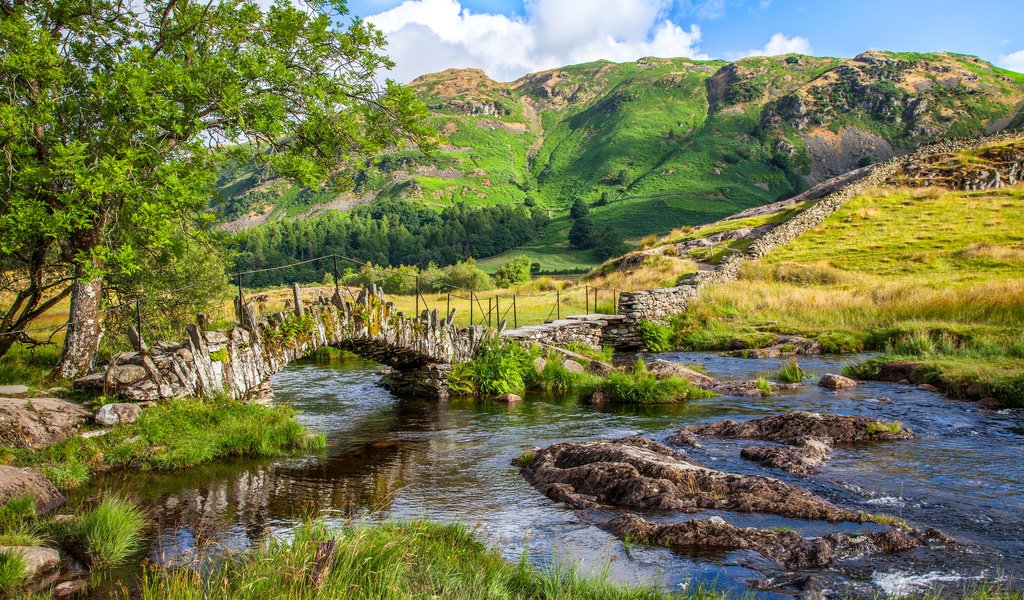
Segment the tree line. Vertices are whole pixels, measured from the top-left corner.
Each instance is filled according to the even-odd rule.
[[[236,269],[242,271],[274,267],[334,254],[383,267],[405,265],[426,269],[431,265],[442,266],[453,265],[470,257],[487,257],[510,250],[532,240],[548,222],[546,211],[537,207],[503,205],[480,207],[457,204],[440,211],[399,200],[384,201],[355,208],[348,213],[330,212],[303,220],[275,222],[241,232],[230,242]],[[325,275],[333,272],[332,261],[317,261],[283,269],[245,275],[243,282],[245,286],[262,287],[298,282],[307,283],[323,281]],[[344,269],[354,266],[343,262],[338,267]]]

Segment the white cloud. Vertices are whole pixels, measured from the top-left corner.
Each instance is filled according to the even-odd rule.
[[[526,15],[521,18],[497,14],[475,13],[463,7],[458,0],[407,0],[400,5],[366,19],[385,33],[389,41],[388,53],[397,64],[396,70],[389,75],[404,83],[422,74],[454,67],[478,67],[497,80],[512,80],[528,72],[601,59],[626,61],[648,56],[708,58],[699,51],[700,29],[692,24],[688,31],[666,18],[673,0],[529,0],[526,4]]]
[[[1002,57],[997,61],[997,65],[1001,67],[1021,73],[1024,73],[1024,50],[1021,50]]]
[[[792,53],[805,54],[812,54],[812,49],[811,44],[806,38],[799,36],[788,37],[781,32],[773,35],[762,49],[753,49],[735,55],[731,58],[737,58],[751,56],[773,56]]]

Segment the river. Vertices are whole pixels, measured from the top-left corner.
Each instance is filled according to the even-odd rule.
[[[1022,578],[1024,567],[1024,411],[990,411],[907,385],[868,382],[851,391],[832,392],[809,383],[797,392],[762,398],[720,397],[673,406],[592,408],[569,397],[529,393],[519,405],[463,400],[443,402],[397,398],[375,384],[379,365],[354,358],[333,364],[294,364],[273,378],[276,401],[295,407],[304,425],[327,436],[326,453],[269,461],[218,464],[173,474],[111,474],[82,492],[77,499],[116,489],[139,499],[157,522],[142,559],[157,563],[182,562],[224,549],[246,549],[269,535],[285,536],[306,517],[383,519],[419,517],[470,524],[512,560],[526,551],[536,565],[572,564],[589,573],[604,573],[621,583],[654,583],[674,590],[704,583],[740,595],[752,592],[762,598],[785,597],[802,587],[825,589],[840,595],[869,597],[916,592],[939,586],[949,590],[980,579]],[[704,439],[704,449],[684,449],[696,459],[718,470],[769,475],[804,486],[845,508],[897,515],[918,526],[933,526],[963,542],[954,548],[919,549],[891,557],[845,560],[819,572],[785,573],[750,551],[695,555],[623,543],[594,525],[617,513],[570,510],[544,497],[524,481],[511,461],[527,449],[567,440],[646,435],[661,441],[680,426],[718,419],[763,416],[791,409],[858,414],[901,423],[919,434],[915,440],[837,449],[818,475],[802,478],[742,460],[738,453],[749,441]],[[701,363],[714,377],[745,380],[777,369],[781,360],[725,358],[714,354],[668,353],[659,357],[686,363]],[[773,516],[717,513],[736,525],[785,526],[810,534],[867,531],[878,526],[796,521]],[[135,579],[138,563],[115,573],[92,597],[103,597]],[[819,374],[837,371],[846,358],[801,359],[804,369]],[[662,520],[694,518],[689,515],[655,515]]]

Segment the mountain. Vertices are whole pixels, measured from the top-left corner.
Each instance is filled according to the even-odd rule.
[[[593,204],[592,217],[630,239],[666,232],[677,226],[705,223],[746,208],[788,197],[813,184],[868,162],[879,161],[943,137],[971,135],[1024,125],[1024,75],[1001,69],[975,57],[945,53],[924,54],[871,51],[848,60],[791,55],[749,58],[734,62],[647,58],[628,63],[595,62],[530,74],[510,83],[497,83],[476,69],[454,69],[421,77],[409,84],[432,111],[431,121],[445,139],[440,149],[427,157],[413,148],[388,153],[350,168],[357,187],[352,192],[336,195],[317,190],[297,189],[240,166],[221,175],[223,200],[215,207],[234,230],[278,218],[299,218],[384,198],[399,198],[439,208],[456,203],[483,205],[534,202],[555,212],[543,236],[524,250],[546,265],[596,262],[584,251],[568,252],[564,239],[570,220],[561,214],[577,197]]]

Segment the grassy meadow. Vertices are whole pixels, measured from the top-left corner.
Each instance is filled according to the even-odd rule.
[[[886,361],[906,360],[918,363],[928,371],[931,382],[958,396],[989,397],[1024,406],[1024,253],[1024,186],[981,192],[953,192],[935,189],[882,189],[856,197],[821,225],[761,260],[744,266],[739,281],[710,288],[674,323],[679,344],[694,349],[723,349],[736,339],[753,346],[766,343],[777,333],[797,334],[820,340],[828,350],[842,352],[873,350],[884,352]]]

